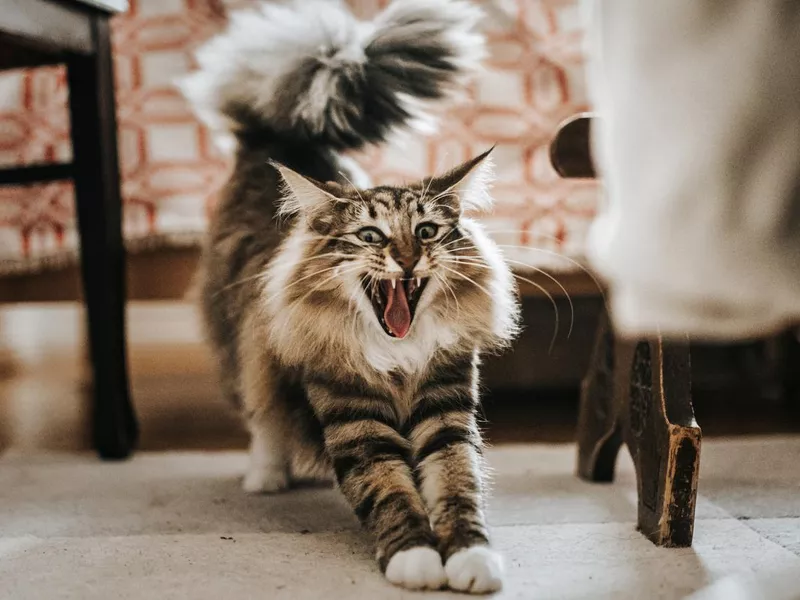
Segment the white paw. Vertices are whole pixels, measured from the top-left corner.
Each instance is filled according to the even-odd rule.
[[[499,554],[485,546],[476,546],[455,552],[447,561],[445,567],[449,587],[454,590],[473,593],[488,593],[497,591],[502,588],[503,562]]]
[[[430,589],[437,590],[443,588],[447,580],[440,555],[437,551],[429,547],[417,547],[407,550],[399,551],[390,559],[385,572],[386,579],[396,585],[409,589]]]
[[[245,474],[242,485],[244,491],[248,493],[275,493],[287,489],[290,484],[290,480],[288,470],[282,467],[250,467]]]

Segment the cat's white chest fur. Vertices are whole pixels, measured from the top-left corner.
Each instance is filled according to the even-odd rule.
[[[459,341],[461,334],[452,324],[443,320],[436,311],[421,304],[408,335],[402,339],[393,338],[388,335],[374,322],[374,317],[367,306],[361,311],[361,349],[365,361],[377,371],[385,373],[397,370],[413,375],[422,373],[437,350],[451,346]],[[431,289],[425,293],[432,293]]]

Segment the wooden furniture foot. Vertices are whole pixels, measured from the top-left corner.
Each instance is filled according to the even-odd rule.
[[[664,342],[659,338],[651,341],[625,342],[627,348],[617,357],[621,360],[625,355],[625,362],[620,364],[620,378],[623,385],[627,381],[628,389],[624,397],[621,418],[623,438],[632,456],[636,471],[638,494],[638,529],[657,545],[671,547],[688,547],[692,543],[699,469],[701,432],[694,418],[691,397],[690,351],[688,343]]]
[[[588,373],[582,382],[578,426],[578,463],[577,470],[579,477],[589,481],[602,482],[612,482],[617,456],[623,440],[619,423],[619,410],[614,378],[615,370],[615,339],[605,310],[601,315]]]
[[[698,482],[701,432],[695,420],[691,403],[690,353],[688,343],[663,342],[660,338],[650,341],[631,341],[615,339],[606,313],[601,318],[589,372],[583,382],[578,433],[578,475],[590,481],[612,481],[618,449],[624,441],[635,464],[638,496],[638,529],[656,545],[669,547],[691,546]]]

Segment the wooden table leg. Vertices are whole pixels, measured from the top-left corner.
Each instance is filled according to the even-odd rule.
[[[97,14],[92,25],[96,53],[92,55],[73,55],[68,60],[67,68],[70,99],[71,131],[74,159],[74,177],[82,266],[84,296],[87,308],[91,359],[93,372],[93,439],[100,456],[107,459],[122,459],[130,455],[137,441],[138,429],[129,394],[125,332],[125,313],[124,250],[121,226],[122,212],[117,149],[113,70],[108,16]]]
[[[615,339],[608,317],[604,312],[601,319],[588,374],[583,382],[578,427],[578,475],[586,480],[607,482],[612,480],[618,452],[623,442],[627,445],[636,468],[638,499],[638,529],[658,546],[688,547],[692,540],[698,480],[701,432],[694,418],[691,397],[690,351],[688,343],[665,343],[661,340],[633,342]]]
[[[628,347],[618,355],[620,362],[625,354],[625,363],[618,364],[620,385],[629,387],[624,395],[622,419],[623,438],[630,451],[636,470],[638,494],[638,529],[657,545],[671,547],[688,547],[692,542],[699,469],[701,431],[694,418],[691,397],[690,351],[688,343],[663,342],[660,338],[652,341],[619,342]]]
[[[620,406],[614,385],[615,361],[615,340],[607,315],[604,310],[600,318],[589,370],[582,383],[578,425],[578,461],[577,472],[580,477],[589,481],[604,482],[612,482],[617,457],[622,441],[619,419]]]

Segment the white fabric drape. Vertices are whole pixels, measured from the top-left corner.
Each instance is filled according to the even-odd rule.
[[[682,334],[721,339],[762,335],[797,321],[800,316],[800,2],[793,0],[670,0],[664,3],[635,0],[598,0],[587,2],[590,20],[588,84],[601,120],[593,140],[594,153],[608,188],[608,202],[594,223],[588,239],[588,254],[596,269],[610,281],[613,312],[616,327],[624,334]]]

